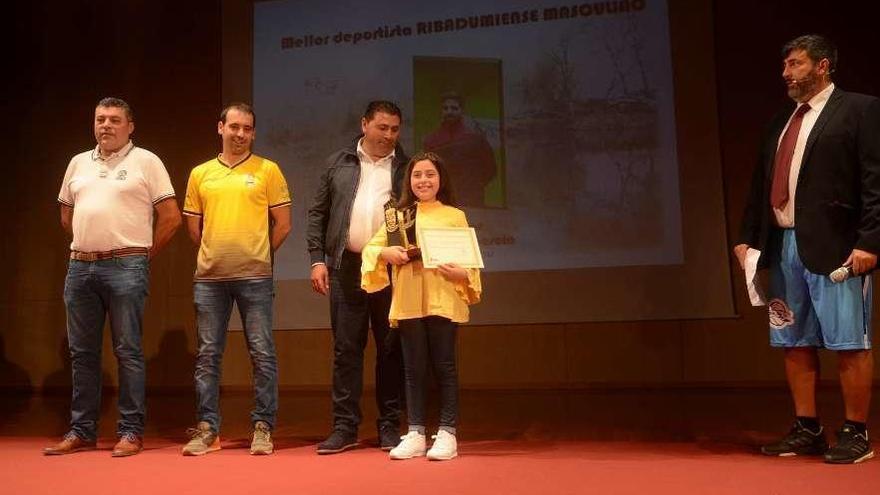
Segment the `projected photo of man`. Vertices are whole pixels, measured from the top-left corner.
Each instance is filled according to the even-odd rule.
[[[487,185],[495,176],[497,170],[494,153],[484,132],[476,121],[465,113],[465,101],[461,94],[451,91],[441,94],[441,118],[439,127],[426,136],[423,143],[424,150],[434,152],[441,156],[453,176],[462,178],[457,183],[456,193],[459,204],[463,206],[485,206],[485,193]]]

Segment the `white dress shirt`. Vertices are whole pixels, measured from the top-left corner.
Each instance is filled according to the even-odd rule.
[[[789,178],[789,199],[782,209],[773,208],[775,219],[778,226],[784,228],[794,228],[794,206],[796,202],[796,188],[806,144],[811,131],[834,89],[834,84],[832,83],[808,101],[810,109],[804,113],[803,118],[793,153]],[[791,115],[788,122],[780,135],[777,145],[777,149],[791,121]],[[792,116],[796,111],[802,104],[798,104]]]
[[[381,226],[384,219],[384,206],[391,197],[391,174],[392,162],[395,155],[394,151],[386,156],[374,161],[363,149],[361,140],[357,146],[357,152],[360,164],[360,175],[351,214],[347,247],[349,251],[359,253]]]

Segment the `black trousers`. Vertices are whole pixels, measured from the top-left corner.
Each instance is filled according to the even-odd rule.
[[[399,320],[399,328],[404,360],[404,371],[408,420],[410,426],[426,426],[425,406],[428,390],[428,367],[430,366],[439,385],[440,393],[440,405],[439,426],[455,428],[458,420],[458,382],[456,360],[456,350],[457,324],[443,317],[430,316],[424,318]]]
[[[333,386],[332,391],[334,429],[356,433],[362,418],[360,404],[363,386],[363,367],[364,353],[370,327],[377,347],[375,372],[376,398],[379,413],[377,428],[389,427],[398,428],[400,420],[400,395],[402,378],[400,342],[397,332],[391,330],[388,319],[391,301],[391,287],[371,295],[360,289],[361,271],[361,254],[346,251],[343,255],[341,268],[329,270],[330,285],[331,320],[334,342]]]

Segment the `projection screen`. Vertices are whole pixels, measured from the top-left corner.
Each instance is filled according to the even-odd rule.
[[[657,0],[629,0],[568,4],[538,0],[500,2],[485,0],[431,2],[342,0],[332,2],[282,0],[224,3],[224,99],[252,101],[258,118],[255,152],[279,162],[292,189],[293,233],[275,256],[276,329],[328,328],[328,301],[310,290],[305,235],[306,215],[328,155],[356,139],[364,107],[372,99],[389,99],[400,105],[404,116],[400,142],[409,154],[427,148],[446,153],[460,206],[476,229],[484,260],[484,300],[472,310],[472,324],[502,324],[727,317],[734,313],[725,232],[712,53],[711,11]],[[448,112],[457,112],[469,136],[458,141],[442,138]]]

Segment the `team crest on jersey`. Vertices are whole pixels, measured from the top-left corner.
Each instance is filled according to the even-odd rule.
[[[768,303],[769,317],[769,323],[772,329],[782,329],[795,323],[794,314],[784,301],[780,299],[773,299]]]
[[[118,172],[115,178],[117,180],[126,180],[127,176],[127,170],[125,170],[123,169]]]

